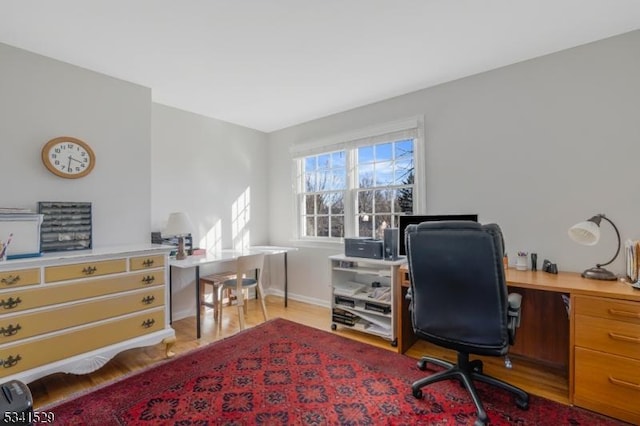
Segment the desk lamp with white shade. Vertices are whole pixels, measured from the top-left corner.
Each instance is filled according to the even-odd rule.
[[[168,221],[163,234],[170,236],[174,236],[178,237],[178,248],[176,256],[176,260],[184,260],[187,256],[185,250],[184,237],[192,232],[193,225],[187,213],[183,212],[175,212],[170,214]]]
[[[619,254],[621,245],[621,240],[619,232],[614,223],[603,214],[597,214],[589,219],[579,223],[571,227],[568,232],[572,240],[581,244],[591,246],[597,244],[600,238],[600,222],[603,219],[610,223],[616,232],[617,238],[617,249],[615,254],[612,259],[607,262],[602,264],[598,264],[594,267],[586,270],[582,273],[582,277],[587,278],[601,280],[616,280],[617,278],[612,272],[602,267],[612,263]]]

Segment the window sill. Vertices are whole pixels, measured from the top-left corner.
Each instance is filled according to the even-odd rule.
[[[318,249],[339,250],[344,250],[344,240],[338,241],[322,241],[310,240],[296,239],[294,240],[290,240],[290,245],[300,248],[314,248]]]

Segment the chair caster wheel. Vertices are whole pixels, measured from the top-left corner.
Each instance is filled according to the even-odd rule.
[[[337,325],[336,324],[332,324],[331,326],[331,330],[334,331],[337,329]]]
[[[529,406],[529,402],[528,399],[516,398],[515,400],[516,406],[522,410],[528,410]]]
[[[413,396],[417,399],[422,399],[423,395],[423,393],[421,389],[413,389],[412,394],[413,392]]]
[[[422,359],[417,362],[417,366],[421,371],[425,371],[427,368],[427,361]]]

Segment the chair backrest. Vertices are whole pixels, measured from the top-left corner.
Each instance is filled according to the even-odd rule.
[[[509,340],[507,313],[508,307],[508,294],[504,275],[502,234],[497,224],[484,225],[466,221],[424,222],[418,225],[410,225],[405,231],[405,242],[411,280],[412,320],[415,333],[421,338],[441,346],[462,352],[489,355],[502,355],[508,352]]]
[[[255,270],[257,275],[256,279],[259,283],[262,275],[262,271],[264,264],[264,253],[258,253],[260,254],[255,254],[239,256],[236,261],[236,270],[238,279],[242,280],[242,275],[247,272]]]

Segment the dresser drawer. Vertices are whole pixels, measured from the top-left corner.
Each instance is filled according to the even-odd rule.
[[[596,317],[575,314],[575,345],[578,346],[633,358],[640,360],[640,324],[636,324]]]
[[[11,288],[36,284],[40,283],[40,268],[34,268],[32,269],[26,269],[10,271],[0,272],[0,289]]]
[[[54,282],[73,279],[83,278],[126,272],[126,259],[117,259],[113,260],[81,263],[57,266],[50,266],[45,268],[45,282]]]
[[[605,298],[582,296],[576,296],[574,301],[575,309],[575,313],[581,315],[587,315],[640,324],[640,302],[627,301]]]
[[[640,424],[640,377],[640,361],[621,356],[613,355],[582,348],[575,348],[575,373],[574,404],[586,408],[625,420],[635,424]]]
[[[0,316],[18,311],[67,302],[143,288],[164,284],[165,270],[156,270],[121,276],[54,285],[37,286],[39,288],[30,288],[4,292],[0,294]]]
[[[164,265],[165,255],[153,255],[155,256],[150,256],[134,257],[130,259],[130,270],[134,271],[137,270],[142,270],[146,269],[163,267]]]
[[[0,318],[0,344],[3,344],[51,332],[127,314],[164,305],[164,286],[160,287],[156,286],[144,291],[139,291],[109,298],[89,301],[29,314],[15,315],[5,315]]]
[[[4,368],[0,369],[0,377],[4,377],[46,364],[67,358],[126,340],[164,329],[164,308],[160,308],[125,318],[113,320],[51,336],[45,336],[39,339],[35,339],[27,343],[18,343],[0,348],[0,359]]]

